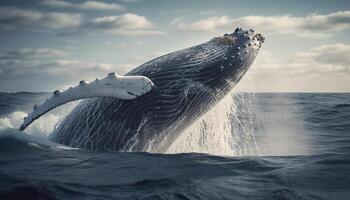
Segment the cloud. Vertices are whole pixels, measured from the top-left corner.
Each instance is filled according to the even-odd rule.
[[[116,68],[114,64],[106,63],[102,63],[90,62],[75,60],[57,60],[55,61],[38,65],[35,66],[35,68],[41,71],[46,71],[46,72],[54,75],[61,74],[66,74],[68,70],[71,73],[84,73],[85,70],[97,72],[107,72],[114,71],[112,70]]]
[[[200,31],[206,31],[210,32],[221,31],[232,31],[235,27],[254,28],[258,29],[260,31],[269,32],[286,35],[292,35],[302,37],[329,37],[332,33],[350,28],[350,11],[339,11],[341,12],[336,12],[325,15],[311,14],[304,17],[296,17],[288,15],[278,16],[248,16],[237,18],[235,19],[225,15],[221,16],[215,16],[191,22],[187,22],[183,19],[180,18],[173,20],[172,25],[181,30]]]
[[[66,52],[61,50],[45,48],[34,49],[30,48],[22,48],[24,49],[19,49],[11,51],[3,52],[5,53],[0,53],[0,60],[13,60],[22,59],[41,58],[50,57],[65,56],[66,54]]]
[[[123,70],[113,64],[102,62],[90,62],[82,60],[53,60],[55,61],[41,63],[24,61],[10,63],[10,65],[2,63],[0,59],[0,82],[19,85],[17,86],[17,90],[47,91],[55,89],[62,89],[68,86],[77,85],[80,80],[92,81],[98,78],[104,77],[110,72],[116,71],[119,73]],[[4,86],[4,88],[8,87],[11,88],[11,86]],[[8,68],[3,69],[4,65]],[[17,84],[15,80],[19,81]],[[33,87],[34,82],[36,85]]]
[[[79,80],[84,80],[91,81],[97,78],[105,77],[109,72],[116,72],[119,74],[125,74],[132,66],[121,63],[117,65],[102,61],[81,60],[72,58],[70,58],[69,52],[61,51],[63,50],[44,48],[38,49],[28,49],[18,49],[10,51],[4,51],[0,52],[0,83],[3,91],[50,91],[50,90],[62,88],[68,85],[74,85],[78,84]]]
[[[41,1],[40,4],[50,7],[55,8],[74,8],[84,10],[115,10],[119,11],[121,10],[125,10],[125,7],[121,5],[114,3],[108,3],[96,1],[86,1],[82,3],[71,3],[66,1],[60,0],[43,0],[45,1]]]
[[[261,49],[257,58],[253,65],[245,76],[238,89],[241,91],[248,91],[271,92],[339,92],[350,91],[350,62],[347,56],[350,52],[350,45],[344,44],[331,44],[314,47],[307,51],[297,52],[289,56],[277,56],[272,52],[266,51],[266,49]]]
[[[81,14],[76,14],[56,12],[45,13],[37,11],[31,10],[20,9],[15,7],[0,7],[0,30],[26,29],[35,29],[35,30],[44,28],[48,29],[52,29],[69,28],[79,26],[81,23],[83,18]]]
[[[80,14],[53,12],[44,13],[38,11],[21,9],[14,7],[0,7],[0,31],[17,30],[42,30],[65,29],[62,34],[63,35],[76,34],[101,32],[106,33],[130,35],[161,35],[166,33],[156,29],[155,24],[146,18],[146,17],[131,13],[128,13],[116,16],[107,16],[83,21],[83,16]]]
[[[350,45],[340,44],[334,44],[332,45],[325,45],[318,47],[312,49],[311,53],[301,54],[298,55],[300,56],[304,56],[304,57],[313,59],[321,63],[328,64],[332,64],[341,65],[350,69],[350,56],[349,58],[350,52]]]
[[[63,75],[67,76],[68,71],[73,74],[77,72],[82,73],[87,70],[97,72],[107,72],[114,69],[115,65],[107,63],[88,62],[76,60],[70,60],[62,59],[62,57],[67,55],[67,52],[61,50],[45,48],[34,49],[28,48],[23,49],[19,49],[0,53],[0,74],[8,76],[23,74],[44,74],[59,75]]]
[[[260,55],[260,61],[257,65],[257,70],[261,73],[277,73],[281,75],[287,76],[294,75],[323,75],[327,76],[333,74],[345,74],[350,75],[350,59],[348,55],[350,55],[350,45],[342,44],[333,44],[329,45],[325,45],[313,48],[307,52],[299,52],[295,53],[292,57],[283,60],[274,58],[271,54],[264,54]]]
[[[62,76],[73,77],[78,78],[86,76],[86,74],[98,74],[110,72],[116,70],[116,65],[108,63],[89,62],[77,60],[56,60],[48,62],[37,61],[21,59],[14,59],[12,60],[0,60],[0,75],[1,79],[15,77],[23,77],[21,76],[29,77],[38,74],[42,76]]]
[[[123,2],[128,3],[141,2],[144,0],[120,0]]]
[[[134,14],[129,13],[119,16],[112,16],[97,18],[85,24],[85,27],[89,28],[98,29],[123,29],[127,30],[144,29],[148,29],[153,28],[153,24],[144,17]]]
[[[0,83],[3,87],[2,89],[9,91],[13,91],[14,89],[17,91],[47,91],[64,87],[68,85],[74,85],[78,84],[79,80],[84,80],[91,81],[98,77],[103,77],[107,75],[107,73],[118,70],[120,74],[121,69],[116,67],[114,64],[101,62],[91,62],[80,60],[65,60],[55,58],[58,60],[48,61],[42,59],[34,60],[22,59],[4,60],[0,59]]]
[[[116,16],[108,16],[104,17],[96,18],[84,24],[80,27],[82,30],[95,31],[102,31],[110,33],[135,35],[158,34],[164,34],[164,32],[155,29],[155,25],[150,21],[146,17],[131,13],[127,13],[122,15]]]

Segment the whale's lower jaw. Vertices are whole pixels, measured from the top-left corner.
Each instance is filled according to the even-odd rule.
[[[183,130],[190,125],[224,97],[242,77],[252,63],[257,54],[259,48],[250,47],[244,44],[250,51],[240,49],[236,46],[243,46],[243,42],[214,40],[206,43],[160,57],[142,65],[129,73],[127,75],[141,75],[149,77],[156,86],[151,92],[132,100],[123,100],[105,97],[85,100],[70,113],[53,133],[53,141],[73,147],[91,150],[126,151],[149,151],[164,152]],[[239,56],[245,51],[245,55]]]

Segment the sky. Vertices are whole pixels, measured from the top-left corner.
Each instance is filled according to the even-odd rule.
[[[0,92],[38,91],[51,91],[77,85],[80,80],[90,81],[106,76],[109,71],[123,74],[151,59],[170,52],[205,42],[214,37],[233,32],[236,27],[252,28],[264,35],[266,39],[254,63],[238,86],[238,90],[254,92],[350,92],[350,0],[315,0],[311,1],[259,0],[217,0],[213,1],[205,0],[103,0],[99,1],[83,0],[0,0]]]

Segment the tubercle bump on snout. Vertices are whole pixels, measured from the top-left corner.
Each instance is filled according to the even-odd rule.
[[[264,43],[265,39],[265,37],[260,33],[259,33],[255,35],[255,39],[256,38],[261,42],[259,43]]]
[[[244,30],[241,28],[236,28],[233,33],[232,35],[234,35],[238,37],[241,36],[249,38],[251,41],[251,39],[255,39],[261,43],[264,43],[265,39],[265,37],[260,33],[256,33],[255,30],[252,29],[248,30]]]

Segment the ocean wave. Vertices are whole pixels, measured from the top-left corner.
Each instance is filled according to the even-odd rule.
[[[46,136],[33,135],[22,132],[16,129],[10,128],[1,128],[0,131],[0,152],[2,153],[10,151],[20,151],[24,149],[62,149],[74,149],[76,148],[67,147],[67,146],[55,143],[49,140],[50,139]]]
[[[19,185],[19,186],[12,188],[8,190],[2,191],[2,194],[0,194],[0,198],[3,199],[12,200],[25,199],[29,200],[31,199],[35,200],[39,199],[48,200],[55,200],[57,199],[53,191],[51,191],[47,185],[43,183],[30,182],[28,183]]]
[[[0,199],[182,199],[312,199],[348,199],[350,193],[349,156],[350,152],[349,121],[349,94],[256,94],[257,104],[253,111],[261,119],[254,130],[262,154],[251,156],[216,156],[204,153],[192,153],[162,154],[142,152],[93,152],[72,149],[48,140],[50,132],[58,121],[56,117],[63,118],[59,110],[55,110],[33,124],[24,132],[18,131],[18,127],[27,110],[16,107],[6,114],[0,115]],[[21,98],[17,93],[15,98],[19,103]],[[28,101],[28,94],[24,94],[24,101]],[[310,151],[304,151],[304,147],[310,147]],[[12,102],[2,102],[0,97],[0,102],[8,105]],[[45,128],[49,125],[52,129]],[[214,148],[220,148],[219,144]]]
[[[335,108],[350,108],[350,104],[346,103],[347,104],[338,104],[332,107]]]

